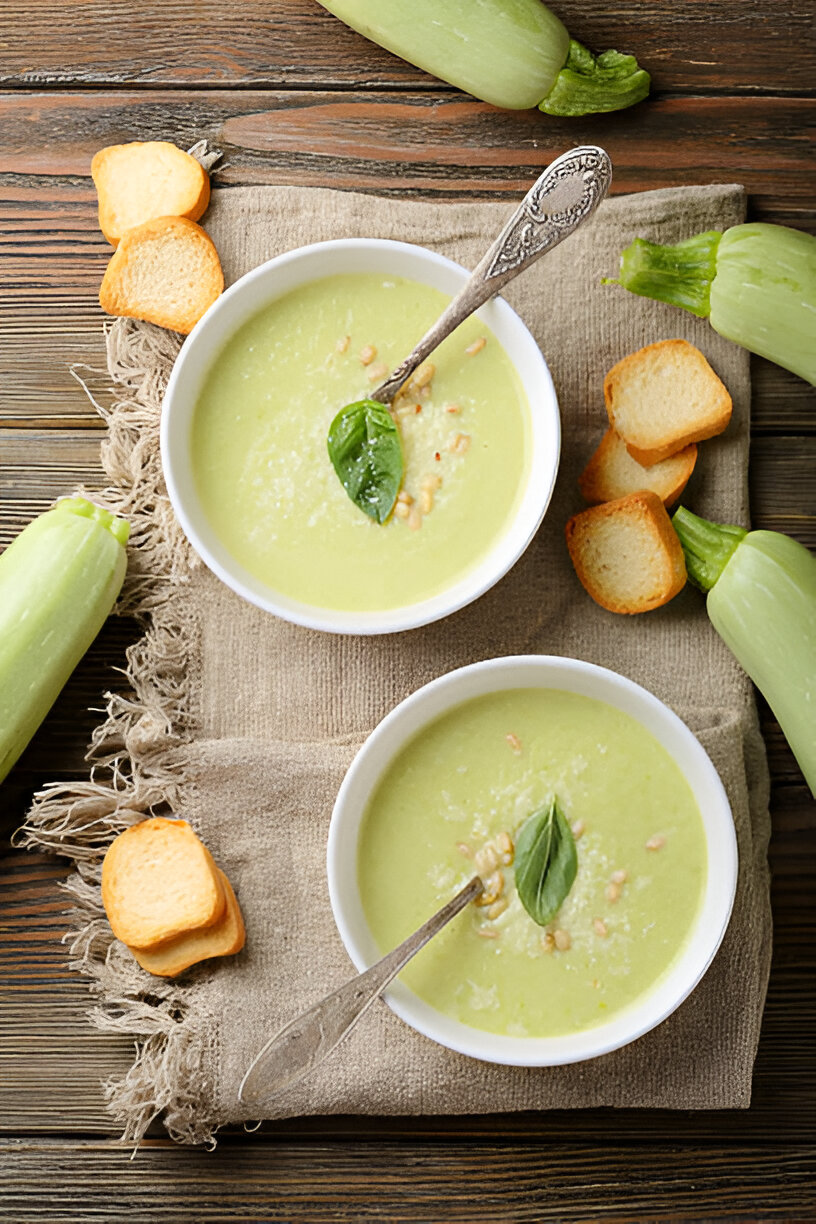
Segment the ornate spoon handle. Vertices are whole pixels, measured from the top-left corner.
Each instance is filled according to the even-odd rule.
[[[604,150],[595,146],[580,146],[561,155],[548,166],[533,185],[459,293],[410,354],[369,398],[388,404],[402,385],[420,364],[461,323],[518,274],[566,238],[593,213],[608,191],[612,176],[611,160]]]
[[[271,1098],[315,1068],[332,1052],[373,1002],[412,957],[459,912],[482,892],[482,881],[477,875],[448,903],[403,943],[371,967],[291,1021],[265,1044],[250,1066],[239,1088],[239,1100],[244,1104],[261,1107]]]

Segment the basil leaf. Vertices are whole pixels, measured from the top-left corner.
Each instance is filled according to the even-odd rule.
[[[537,924],[545,926],[552,920],[570,891],[577,872],[577,854],[572,831],[555,798],[549,805],[532,814],[523,825],[516,839],[515,850],[515,880],[519,897],[525,909]]]
[[[400,433],[387,408],[379,402],[367,399],[345,406],[335,417],[330,427],[327,440],[329,456],[336,472],[349,497],[366,515],[382,524],[392,511],[403,478],[404,462]]]

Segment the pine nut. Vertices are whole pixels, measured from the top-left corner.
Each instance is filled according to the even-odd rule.
[[[416,505],[412,505],[410,509],[407,521],[409,527],[412,531],[416,531],[420,529],[422,525],[422,516]]]
[[[474,902],[477,907],[486,907],[492,905],[500,896],[504,887],[504,878],[501,872],[495,870],[488,878],[484,880],[484,889],[481,895]]]
[[[608,929],[605,922],[600,918],[595,918],[593,921],[593,926],[596,934],[601,938],[605,938],[608,934]]]
[[[361,350],[359,356],[361,363],[365,366],[369,366],[377,354],[377,350],[375,346],[371,345],[366,345]]]
[[[433,508],[434,501],[433,492],[429,489],[423,489],[420,496],[420,509],[423,514],[428,514]]]
[[[409,504],[403,501],[398,500],[395,505],[393,513],[396,518],[403,520],[405,520],[409,518],[411,512]]]
[[[575,840],[579,840],[585,831],[585,823],[581,818],[572,823],[571,828],[572,833]]]
[[[369,367],[368,375],[367,375],[369,382],[374,382],[384,377],[388,372],[388,367],[384,362],[379,362]]]
[[[499,938],[499,932],[493,929],[485,927],[476,932],[479,937],[487,939],[495,939]]]
[[[487,915],[490,920],[496,920],[507,908],[508,904],[507,899],[502,897],[493,903],[487,910]]]
[[[505,736],[506,741],[515,755],[520,755],[522,751],[522,745],[520,740],[512,731]]]
[[[475,864],[477,872],[482,876],[484,876],[495,870],[499,864],[499,857],[492,843],[487,843],[484,847],[477,852],[475,856]]]
[[[628,874],[626,870],[616,870],[610,877],[612,883],[622,885],[628,880]]]
[[[421,486],[423,490],[429,490],[433,493],[440,488],[442,484],[442,478],[439,474],[431,473],[424,476],[422,480]]]
[[[347,335],[337,340],[335,348],[337,353],[341,354],[346,352],[348,350],[350,343],[350,336]]]
[[[611,883],[607,886],[605,894],[607,899],[610,903],[614,903],[619,900],[621,893],[621,886],[616,883]]]
[[[466,858],[473,858],[473,852],[471,846],[465,842],[457,842],[456,845],[457,850]]]
[[[555,945],[553,934],[550,932],[545,932],[541,937],[540,941],[543,952],[548,954],[553,952]]]
[[[480,337],[464,349],[466,353],[471,356],[478,354],[485,346],[487,342],[485,337]]]
[[[501,856],[501,861],[503,865],[511,865],[514,859],[514,845],[511,837],[508,832],[500,832],[496,839],[496,846]]]
[[[436,367],[432,362],[426,361],[421,364],[415,372],[412,380],[415,386],[421,389],[429,384],[432,380],[436,371]]]
[[[411,494],[406,491],[408,490],[402,489],[397,496],[397,501],[405,504],[409,506],[413,504],[414,499]]]
[[[660,835],[654,835],[648,839],[645,845],[647,850],[652,851],[660,850],[665,845],[665,838]]]
[[[571,938],[568,932],[558,928],[554,933],[553,939],[554,937],[555,947],[560,951],[565,951],[570,949],[571,945]]]

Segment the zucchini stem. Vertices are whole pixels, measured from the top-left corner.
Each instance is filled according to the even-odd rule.
[[[610,50],[595,56],[578,41],[571,39],[566,63],[559,73],[549,93],[539,104],[539,109],[550,115],[573,117],[622,109],[642,101],[649,93],[650,75],[640,68],[634,56]]]
[[[748,533],[746,529],[735,525],[717,524],[693,514],[681,505],[672,517],[672,522],[683,549],[689,581],[706,593],[715,585],[737,547]]]
[[[83,497],[76,496],[60,498],[54,508],[60,512],[73,514],[79,517],[89,518],[97,522],[106,530],[110,532],[124,547],[129,539],[130,525],[128,521],[115,515],[111,512]]]
[[[634,293],[686,309],[696,316],[706,318],[710,312],[710,289],[716,273],[716,257],[722,234],[717,231],[708,231],[676,244],[657,244],[638,237],[622,252],[619,278],[603,278],[602,283],[619,285]]]

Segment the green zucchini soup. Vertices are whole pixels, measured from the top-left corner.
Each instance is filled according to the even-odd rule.
[[[367,924],[383,953],[397,945],[478,873],[485,881],[485,893],[430,942],[400,975],[411,990],[444,1014],[474,1028],[514,1037],[550,1037],[576,1033],[602,1024],[654,986],[677,959],[696,920],[708,875],[704,825],[690,788],[671,756],[639,722],[604,702],[559,690],[527,688],[502,691],[465,701],[428,725],[398,752],[376,784],[361,822],[357,855],[358,884]],[[523,907],[515,883],[517,836],[522,825],[555,798],[569,825],[578,860],[573,884],[550,922],[539,926]]]
[[[443,343],[395,401],[393,411],[402,439],[406,475],[393,513],[383,525],[371,520],[349,499],[335,472],[327,451],[327,432],[340,407],[368,396],[409,351],[450,300],[444,293],[410,280],[370,272],[328,276],[286,293],[246,321],[216,354],[195,407],[191,430],[191,459],[197,494],[209,524],[228,553],[256,579],[285,596],[318,607],[357,612],[393,609],[423,601],[454,585],[479,563],[502,536],[521,501],[528,469],[530,413],[521,382],[505,350],[479,319],[471,317]]]

